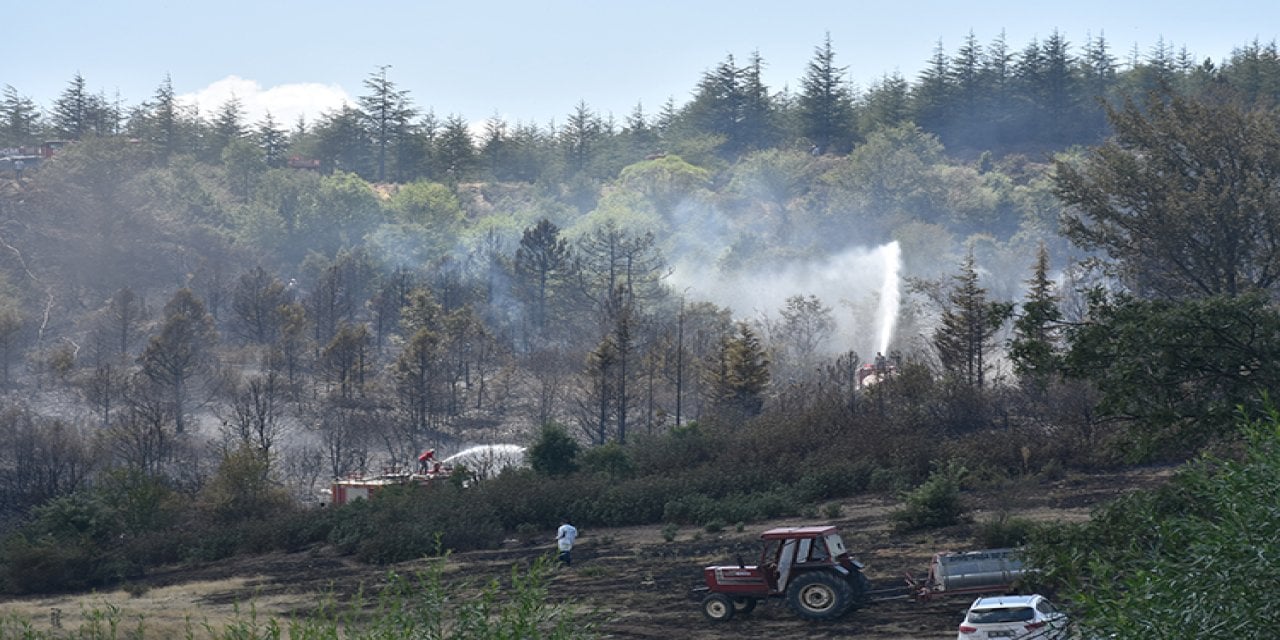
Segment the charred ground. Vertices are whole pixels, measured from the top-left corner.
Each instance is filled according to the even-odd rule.
[[[871,494],[842,500],[839,517],[752,523],[739,530],[711,533],[690,527],[680,530],[673,541],[664,540],[661,525],[582,531],[573,568],[555,570],[548,579],[552,599],[572,603],[584,618],[596,622],[605,637],[630,639],[671,638],[673,633],[700,638],[771,638],[782,637],[891,639],[948,637],[968,602],[965,598],[939,599],[926,603],[899,600],[876,602],[831,624],[800,621],[781,601],[768,601],[751,613],[720,625],[705,621],[689,591],[701,583],[701,566],[732,562],[739,553],[750,560],[758,553],[758,532],[773,525],[827,522],[838,526],[849,547],[864,564],[876,590],[900,588],[906,572],[922,573],[934,552],[975,548],[973,523],[910,535],[893,532],[888,514],[901,505],[893,495]],[[426,560],[383,566],[365,565],[321,547],[300,552],[270,554],[194,566],[161,569],[117,592],[8,600],[1,608],[44,622],[57,610],[69,626],[79,613],[107,603],[146,617],[150,626],[179,625],[183,619],[216,623],[253,610],[257,616],[304,616],[325,601],[347,601],[359,594],[375,594],[391,572],[410,574],[424,570]],[[1169,477],[1169,468],[1145,468],[1120,472],[1070,476],[1050,481],[1027,479],[988,489],[967,491],[964,496],[973,521],[980,522],[998,513],[1040,521],[1081,521],[1096,506],[1127,491],[1154,486]],[[511,540],[501,549],[451,554],[444,579],[459,594],[471,593],[492,581],[508,581],[513,565],[527,565],[550,552],[550,545],[537,540]]]

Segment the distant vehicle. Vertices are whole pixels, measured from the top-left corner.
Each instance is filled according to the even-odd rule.
[[[964,619],[959,625],[957,640],[987,640],[992,639],[1029,640],[1049,640],[1068,637],[1068,620],[1066,614],[1058,610],[1043,595],[1032,595],[985,597],[976,599],[969,608]]]

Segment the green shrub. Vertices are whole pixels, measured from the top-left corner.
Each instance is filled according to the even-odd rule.
[[[1017,547],[1025,544],[1030,538],[1036,527],[1034,522],[1025,518],[1012,517],[1006,512],[1002,511],[992,517],[983,521],[978,524],[976,535],[981,545],[990,548]]]
[[[679,525],[672,523],[668,523],[661,529],[661,535],[666,542],[672,542],[676,539],[679,529]]]
[[[611,442],[602,446],[593,447],[584,451],[578,456],[580,470],[591,473],[601,473],[616,479],[629,478],[634,474],[635,466],[630,457],[628,450],[615,442]]]
[[[564,428],[553,423],[544,425],[535,441],[526,451],[531,466],[537,473],[552,476],[569,474],[576,470],[578,466],[576,459],[580,447]]]
[[[936,470],[924,483],[904,496],[905,506],[889,514],[899,531],[910,531],[947,526],[959,523],[965,510],[960,497],[960,482],[964,472],[964,468],[953,464],[943,469]]]
[[[724,530],[725,524],[721,520],[713,519],[704,524],[704,530],[708,533],[719,533]]]
[[[883,467],[876,467],[870,472],[867,483],[867,490],[872,491],[883,492],[887,491],[894,492],[901,491],[907,484],[907,473],[898,469]]]

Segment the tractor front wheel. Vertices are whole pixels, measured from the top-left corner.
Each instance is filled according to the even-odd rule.
[[[722,622],[730,620],[735,613],[735,603],[729,596],[719,593],[713,593],[706,596],[702,602],[702,611],[704,616],[711,621]]]
[[[808,620],[830,620],[838,618],[848,611],[853,602],[853,588],[842,577],[828,571],[815,571],[797,576],[787,588],[787,599],[789,605],[797,615]]]
[[[758,599],[751,597],[735,597],[733,600],[734,609],[736,614],[743,615],[751,613],[758,603]]]

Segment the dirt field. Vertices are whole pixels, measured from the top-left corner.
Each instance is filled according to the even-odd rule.
[[[762,603],[753,613],[719,625],[704,620],[690,590],[700,584],[702,565],[731,563],[739,552],[751,562],[758,552],[757,534],[770,526],[831,523],[839,527],[847,545],[864,564],[875,590],[902,587],[905,572],[924,573],[933,552],[972,549],[972,526],[963,525],[924,534],[901,536],[890,531],[886,514],[899,505],[891,496],[863,496],[841,502],[841,516],[835,519],[789,520],[749,524],[743,532],[707,533],[687,527],[670,544],[663,539],[660,526],[581,531],[573,568],[556,571],[549,581],[553,597],[573,602],[582,612],[595,611],[605,637],[625,639],[692,638],[854,638],[888,640],[951,638],[969,600],[963,597],[920,603],[903,600],[878,602],[831,623],[808,623],[794,616],[781,600]],[[214,624],[252,610],[260,618],[310,610],[324,594],[349,594],[381,583],[389,570],[410,574],[422,565],[413,562],[387,567],[371,567],[318,550],[293,554],[277,554],[201,567],[156,571],[131,591],[0,601],[0,614],[17,613],[31,618],[42,628],[59,617],[64,627],[75,628],[86,611],[114,605],[132,616],[144,615],[149,637],[163,637],[167,628],[177,638],[191,621]],[[979,522],[998,512],[1045,521],[1078,521],[1087,518],[1092,507],[1126,491],[1155,485],[1168,477],[1170,469],[1143,469],[1122,473],[1075,476],[1045,484],[1030,480],[995,490],[965,493],[973,518]],[[550,551],[551,545],[527,546],[514,541],[505,549],[453,555],[447,575],[472,585],[509,576],[512,563],[524,563]]]

